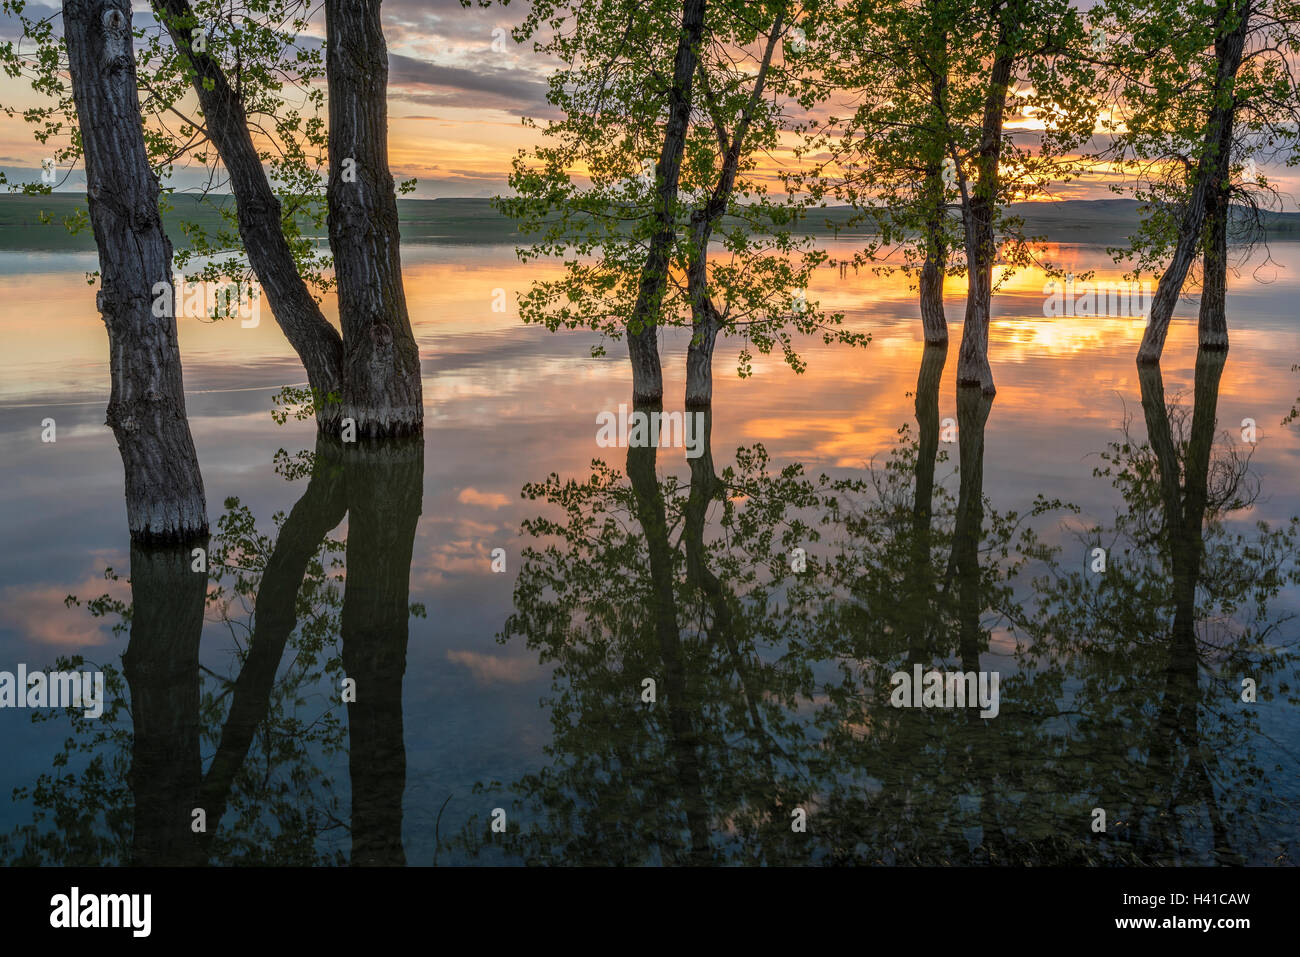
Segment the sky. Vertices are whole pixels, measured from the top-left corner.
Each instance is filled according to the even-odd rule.
[[[517,0],[507,5],[461,7],[459,0],[385,0],[382,7],[390,64],[389,109],[391,167],[396,180],[416,179],[415,197],[490,197],[507,191],[506,179],[513,156],[542,142],[542,135],[521,122],[525,116],[543,120],[557,115],[546,101],[546,79],[555,65],[531,50],[531,43],[516,44],[507,31],[524,17],[528,0]],[[49,148],[36,142],[21,117],[0,116],[0,170],[16,180],[34,180]],[[1054,199],[1112,198],[1113,175],[1103,171],[1053,190]],[[0,104],[22,108],[38,102],[23,80],[0,76]],[[1297,209],[1295,196],[1300,194],[1300,177],[1290,170],[1265,167],[1261,170],[1286,193],[1285,208]],[[182,188],[197,186],[202,178],[197,170],[177,173],[172,184]],[[44,0],[27,4],[30,14],[57,16],[58,4]],[[0,39],[17,38],[15,19],[0,12]],[[61,182],[61,189],[84,190],[84,177],[74,170]],[[147,3],[135,2],[137,24],[152,20]],[[315,33],[306,42],[321,42],[324,24],[318,15]]]

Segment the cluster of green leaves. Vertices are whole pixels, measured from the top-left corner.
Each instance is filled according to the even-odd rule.
[[[276,424],[283,426],[291,416],[295,421],[306,421],[314,418],[317,408],[322,404],[337,404],[341,402],[341,394],[332,391],[321,397],[320,391],[307,386],[297,386],[285,385],[273,396],[271,415]]]
[[[807,144],[817,161],[788,175],[789,185],[821,202],[831,199],[857,208],[856,224],[869,226],[874,236],[852,261],[886,274],[897,269],[914,279],[928,256],[952,275],[962,275],[967,267],[967,219],[976,199],[992,208],[1000,264],[1010,273],[1037,261],[1042,251],[1006,207],[1013,202],[1043,198],[1088,170],[1089,160],[1079,149],[1093,133],[1100,108],[1086,22],[1066,0],[1019,0],[996,4],[958,0],[906,0],[891,4],[853,3],[826,24],[825,34],[808,40],[821,53],[828,118]],[[1004,126],[998,162],[991,167],[980,159],[987,147],[983,127],[987,109],[995,103],[1005,107],[1010,122]],[[999,57],[1012,61],[1005,85],[997,83],[991,69]]]
[[[1197,182],[1201,159],[1219,148],[1205,141],[1208,120],[1214,104],[1233,107],[1233,134],[1227,181],[1229,198],[1235,212],[1229,223],[1231,239],[1250,244],[1263,238],[1262,211],[1282,208],[1283,195],[1257,165],[1276,161],[1292,167],[1300,161],[1295,129],[1300,117],[1300,83],[1292,53],[1300,42],[1300,4],[1287,0],[1107,0],[1094,12],[1110,38],[1104,57],[1111,82],[1109,96],[1110,115],[1102,126],[1113,141],[1104,154],[1126,181],[1110,186],[1114,192],[1128,192],[1144,204],[1144,219],[1128,247],[1112,250],[1117,260],[1130,260],[1134,277],[1160,270],[1177,241],[1180,216]],[[1249,20],[1242,66],[1226,85],[1220,81],[1216,42],[1237,28],[1243,17]]]
[[[659,222],[659,158],[681,20],[681,2],[535,3],[513,36],[561,63],[550,79],[548,98],[563,118],[545,123],[524,120],[545,134],[543,146],[516,155],[508,182],[512,192],[496,203],[534,242],[517,250],[522,262],[562,258],[565,270],[559,279],[534,281],[519,301],[522,319],[551,328],[588,328],[618,340],[630,326],[650,243]],[[749,114],[735,184],[725,191],[723,213],[709,257],[708,286],[725,334],[743,340],[738,372],[750,373],[753,353],[779,351],[794,370],[804,369],[793,335],[819,335],[824,341],[863,345],[870,337],[842,326],[842,314],[825,312],[805,296],[814,272],[827,259],[802,228],[804,200],[773,191],[763,164],[782,152],[803,121],[788,115],[812,106],[814,60],[791,51],[788,34],[798,19],[822,5],[768,1],[709,4],[692,93],[692,110],[676,201],[667,214],[674,225],[668,287],[653,316],[656,326],[690,326],[694,316],[686,276],[693,253],[690,221],[714,196],[727,149],[743,115]],[[779,22],[786,39],[760,100],[750,108],[755,69],[771,30]],[[604,341],[592,351],[604,355]]]

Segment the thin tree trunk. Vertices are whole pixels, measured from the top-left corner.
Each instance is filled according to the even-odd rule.
[[[220,63],[209,54],[194,52],[192,30],[201,25],[187,0],[151,0],[156,15],[166,27],[177,49],[187,56],[194,69],[194,88],[205,120],[206,130],[226,169],[236,202],[240,238],[276,321],[304,365],[310,386],[321,400],[315,402],[318,427],[327,432],[338,431],[342,403],[325,400],[331,394],[341,397],[343,390],[343,340],[338,332],[325,318],[301,275],[281,225],[281,204],[273,192],[252,139],[243,102],[228,81]]]
[[[725,213],[733,191],[744,146],[753,117],[761,98],[774,52],[784,28],[784,9],[778,14],[768,35],[764,51],[747,104],[729,139],[722,118],[705,87],[723,158],[717,182],[705,206],[692,212],[691,220],[691,245],[687,275],[688,289],[692,312],[693,334],[687,357],[686,407],[709,407],[712,399],[712,360],[717,335],[724,321],[710,299],[708,287],[708,248],[713,229]]]
[[[1249,0],[1244,1],[1232,11],[1239,19],[1232,31],[1215,39],[1218,67],[1215,84],[1215,94],[1195,175],[1195,185],[1183,211],[1174,254],[1159,282],[1152,301],[1150,315],[1137,358],[1140,364],[1159,363],[1173,311],[1202,238],[1201,234],[1214,195],[1227,171],[1232,124],[1236,105],[1231,88],[1242,62],[1245,40],[1250,25]],[[1226,328],[1223,337],[1226,348]]]
[[[927,346],[946,346],[949,341],[943,302],[945,271],[947,259],[946,247],[938,237],[938,229],[933,222],[926,229],[930,235],[919,281],[919,295],[924,341]]]
[[[927,166],[925,186],[928,209],[925,232],[926,251],[919,282],[919,295],[924,341],[928,345],[947,346],[948,336],[943,301],[944,282],[949,252],[944,235],[946,204],[942,170],[945,140],[942,123],[936,121],[938,128],[933,134],[938,145]],[[948,37],[946,31],[939,29],[933,40],[939,60],[932,66],[930,88],[933,119],[937,121],[946,114],[946,96],[948,81]],[[931,3],[934,24],[941,22],[937,11]]]
[[[1198,324],[1199,348],[1226,351],[1229,343],[1226,316],[1227,237],[1230,208],[1227,180],[1228,167],[1225,163],[1220,169],[1220,180],[1212,193],[1205,226],[1204,251],[1204,272]]]
[[[328,192],[330,245],[334,254],[340,317],[345,340],[344,415],[355,419],[358,434],[371,437],[416,435],[423,432],[423,410],[420,357],[410,324],[401,273],[399,224],[394,183],[389,169],[387,107],[388,61],[380,17],[380,0],[326,0],[330,177]]]
[[[995,59],[990,73],[989,90],[985,104],[979,153],[976,161],[977,179],[974,193],[965,204],[965,226],[969,283],[962,338],[957,365],[957,386],[979,386],[987,396],[995,393],[988,353],[993,268],[997,251],[993,221],[999,181],[998,166],[1003,145],[1003,134],[1006,100],[1013,64],[1013,53],[1005,52]],[[1008,6],[1005,15],[1013,20],[1003,23],[997,48],[1005,50],[1009,43],[1009,37],[1019,29],[1012,6]]]
[[[698,52],[702,38],[706,0],[684,0],[682,28],[674,63],[673,81],[669,93],[669,111],[660,158],[656,170],[656,191],[653,232],[628,330],[629,357],[632,365],[634,403],[661,403],[663,394],[662,369],[658,352],[657,333],[658,320],[666,287],[670,255],[676,236],[674,220],[681,166],[690,116],[692,79],[698,62]]]
[[[130,29],[130,7],[126,0],[64,0],[63,9],[66,44],[86,166],[89,213],[99,253],[101,288],[96,302],[107,328],[110,347],[111,395],[106,415],[124,462],[127,517],[132,540],[141,543],[182,542],[208,533],[204,489],[186,411],[175,318],[170,308],[161,316],[153,316],[154,288],[161,283],[171,290],[172,245],[163,229],[158,206],[159,184],[151,169],[144,144]]]

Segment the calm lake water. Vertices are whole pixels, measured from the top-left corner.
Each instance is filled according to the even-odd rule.
[[[0,709],[0,850],[7,862],[94,863],[1037,863],[1295,863],[1300,850],[1300,750],[1296,671],[1300,425],[1284,422],[1300,394],[1300,244],[1277,244],[1229,279],[1231,353],[1197,360],[1194,299],[1181,305],[1158,375],[1140,375],[1133,361],[1144,324],[1127,317],[1044,318],[1043,274],[1014,276],[996,299],[990,354],[999,393],[990,403],[954,390],[963,286],[950,283],[948,354],[922,348],[915,298],[904,280],[824,268],[808,294],[873,336],[861,350],[801,341],[806,374],[760,355],[749,379],[735,377],[735,344],[719,345],[707,455],[600,447],[595,417],[630,400],[625,344],[594,360],[591,334],[547,332],[492,309],[495,289],[516,293],[548,268],[518,265],[512,247],[405,247],[407,301],[424,358],[424,443],[376,451],[318,444],[311,422],[272,422],[271,395],[304,374],[268,314],[258,327],[180,320],[188,406],[213,522],[206,595],[187,554],[133,552],[127,539],[120,458],[103,416],[108,392],[107,342],[86,277],[95,256],[0,253],[5,350],[0,355],[0,671],[47,670],[76,655],[104,671],[117,704],[96,720],[52,710]],[[893,707],[897,675],[914,669],[998,674],[997,716],[957,707]],[[687,334],[662,334],[668,410],[680,410]],[[1053,247],[1055,258],[1114,282],[1120,274],[1099,247]],[[44,418],[57,420],[57,442],[41,442]],[[356,681],[356,703],[340,702],[344,678]]]

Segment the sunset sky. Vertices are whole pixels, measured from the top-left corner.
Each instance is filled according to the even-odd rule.
[[[555,64],[506,37],[504,51],[493,51],[493,30],[512,27],[526,14],[526,0],[502,6],[463,8],[457,0],[385,0],[383,8],[390,63],[390,152],[394,177],[418,179],[416,197],[488,197],[505,191],[508,165],[518,149],[534,146],[542,137],[520,122],[525,115],[544,120],[556,114],[545,98],[547,76]],[[48,148],[36,143],[22,118],[0,117],[0,167],[13,179],[35,179]],[[1106,185],[1115,181],[1111,173],[1101,171],[1052,190],[1056,198],[1113,198]],[[38,102],[23,81],[0,76],[0,104],[22,108]],[[1295,210],[1300,178],[1291,169],[1260,167],[1286,194],[1286,208]],[[28,3],[31,16],[57,16],[58,4],[47,1]],[[0,39],[18,39],[15,20],[0,14]],[[147,3],[136,2],[137,21],[152,22]],[[78,170],[62,188],[84,190],[84,180]],[[177,187],[193,185],[197,176],[181,172],[175,179]],[[320,42],[325,32],[319,16],[312,41]]]

